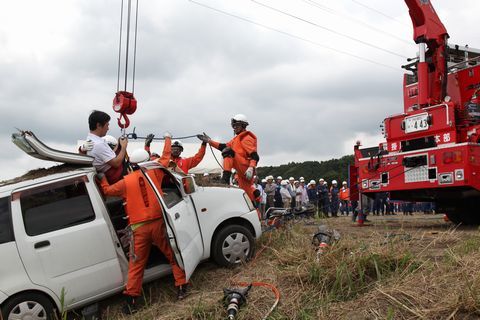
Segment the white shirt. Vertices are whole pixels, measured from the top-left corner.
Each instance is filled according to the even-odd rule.
[[[263,189],[262,185],[258,184],[256,185],[256,189],[260,191],[261,197],[261,202],[259,203],[263,204],[266,204],[266,198],[267,198],[266,194]]]
[[[99,171],[104,173],[104,172],[108,171],[111,167],[107,162],[115,158],[116,155],[104,139],[95,135],[96,134],[89,133],[87,136],[87,140],[93,141],[94,145],[92,150],[87,152],[87,155],[94,157],[93,166]]]
[[[281,187],[280,192],[283,201],[287,199],[290,200],[292,197],[290,193],[287,188],[288,187]]]

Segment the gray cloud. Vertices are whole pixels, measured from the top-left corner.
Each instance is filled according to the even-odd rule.
[[[401,59],[277,15],[245,2],[204,0],[208,4],[364,58],[394,67],[399,66],[396,71],[243,22],[194,5],[187,1],[141,1],[140,12],[135,95],[138,100],[138,111],[129,118],[139,134],[171,132],[175,135],[187,135],[203,132],[227,140],[231,138],[230,118],[237,113],[247,114],[251,124],[249,128],[257,134],[263,165],[293,161],[320,160],[343,155],[347,144],[353,145],[359,134],[373,137],[379,134],[379,124],[386,116],[403,111]],[[56,4],[45,3],[49,16],[40,20],[21,16],[21,5],[12,3],[9,11],[16,17],[15,27],[28,26],[28,32],[18,32],[7,23],[0,27],[0,44],[5,50],[0,55],[0,106],[2,113],[0,132],[3,159],[15,160],[21,154],[8,140],[14,127],[32,130],[41,138],[52,143],[74,146],[77,140],[86,137],[88,115],[92,109],[104,110],[112,116],[111,130],[114,135],[121,134],[111,107],[117,81],[119,3],[110,1],[61,3],[70,9],[60,13],[47,8]],[[371,0],[366,3],[403,21],[404,25],[378,16],[346,0],[327,4],[406,39],[411,38],[411,29],[406,6],[402,3]],[[289,2],[278,2],[278,6],[292,6],[289,10],[377,45],[413,57],[417,48],[369,31],[365,31],[354,24],[327,16],[307,6],[295,6]],[[475,41],[475,27],[471,14],[479,5],[475,0],[470,0],[461,8],[447,0],[437,0],[435,5],[453,40],[458,38],[460,44]],[[48,29],[48,18],[57,23],[54,28]]]

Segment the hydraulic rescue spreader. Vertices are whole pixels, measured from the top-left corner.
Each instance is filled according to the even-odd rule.
[[[117,91],[113,100],[113,110],[119,114],[119,118],[117,118],[117,123],[123,131],[130,126],[130,121],[127,115],[131,115],[137,110],[137,101],[134,96],[135,74],[136,50],[138,18],[138,0],[136,1],[135,16],[134,44],[133,61],[132,88],[131,92],[127,91],[127,84],[129,65],[129,52],[130,36],[131,10],[132,5],[131,0],[128,0],[127,6],[126,33],[125,55],[124,57],[125,61],[124,76],[124,86],[123,90],[120,90],[120,75],[121,71],[122,49],[123,18],[124,5],[122,0],[121,8],[120,29],[119,49],[118,60]],[[121,121],[123,117],[124,122]]]

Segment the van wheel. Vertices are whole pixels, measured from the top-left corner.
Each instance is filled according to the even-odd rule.
[[[212,259],[218,264],[225,267],[232,267],[248,260],[253,256],[255,243],[254,244],[254,239],[249,229],[241,225],[228,225],[219,231],[215,237],[213,242]]]
[[[2,315],[4,320],[30,319],[35,320],[54,320],[54,309],[52,304],[48,298],[40,294],[34,293],[25,293],[14,297],[6,302],[2,308]]]

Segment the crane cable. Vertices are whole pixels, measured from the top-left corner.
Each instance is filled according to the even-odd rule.
[[[127,15],[126,28],[127,28],[126,32],[125,55],[124,86],[123,90],[127,91],[128,72],[129,64],[130,37],[131,13],[131,1],[133,0],[128,0],[127,6],[128,8]],[[122,0],[121,3],[120,24],[119,39],[118,62],[117,67],[117,93],[120,89],[121,60],[122,56],[122,46],[123,32],[124,0]],[[138,0],[136,0],[135,17],[134,37],[133,52],[132,84],[132,93],[134,93],[135,74],[136,68],[137,41],[138,25],[138,7],[139,5]]]
[[[120,19],[119,36],[118,61],[117,66],[117,89],[113,103],[113,110],[121,115],[117,119],[118,124],[121,129],[122,137],[126,135],[125,129],[130,125],[130,121],[127,115],[133,114],[137,108],[137,102],[134,96],[135,77],[136,67],[137,44],[138,24],[138,13],[139,1],[136,0],[135,13],[134,39],[133,48],[133,73],[131,77],[132,88],[131,92],[127,91],[127,87],[129,78],[130,39],[130,29],[132,21],[132,0],[128,0],[127,7],[126,22],[124,26],[124,18],[125,2],[122,0],[121,5]],[[120,89],[120,79],[122,68],[122,49],[124,49],[124,80],[123,89]],[[125,44],[123,44],[124,31],[124,27],[126,28]],[[121,121],[123,117],[124,122]]]
[[[384,48],[375,45],[348,35],[334,30],[332,29],[311,21],[295,15],[279,9],[263,3],[256,0],[249,0],[259,5],[282,14],[301,21],[314,26],[318,28],[322,29],[351,40],[376,49],[390,54],[396,56],[406,59],[409,58],[405,56]]]
[[[371,25],[359,19],[347,14],[345,14],[339,11],[329,7],[321,4],[313,0],[301,0],[311,6],[316,7],[323,11],[349,20],[375,31],[386,35],[397,40],[412,46],[413,44],[412,42],[400,37],[381,29]]]
[[[396,18],[386,14],[379,10],[372,7],[368,6],[364,4],[359,1],[355,0],[350,0],[353,2],[376,13],[392,20],[404,26],[409,26],[409,25],[397,19]]]
[[[348,56],[386,68],[392,70],[398,71],[398,68],[385,64],[357,55],[353,54],[349,52],[340,50],[300,36],[284,31],[266,25],[232,13],[210,6],[198,1],[194,0],[187,0],[194,4],[205,8],[224,15],[238,19],[269,30],[282,34],[286,36],[312,44],[319,47],[339,53]]]

